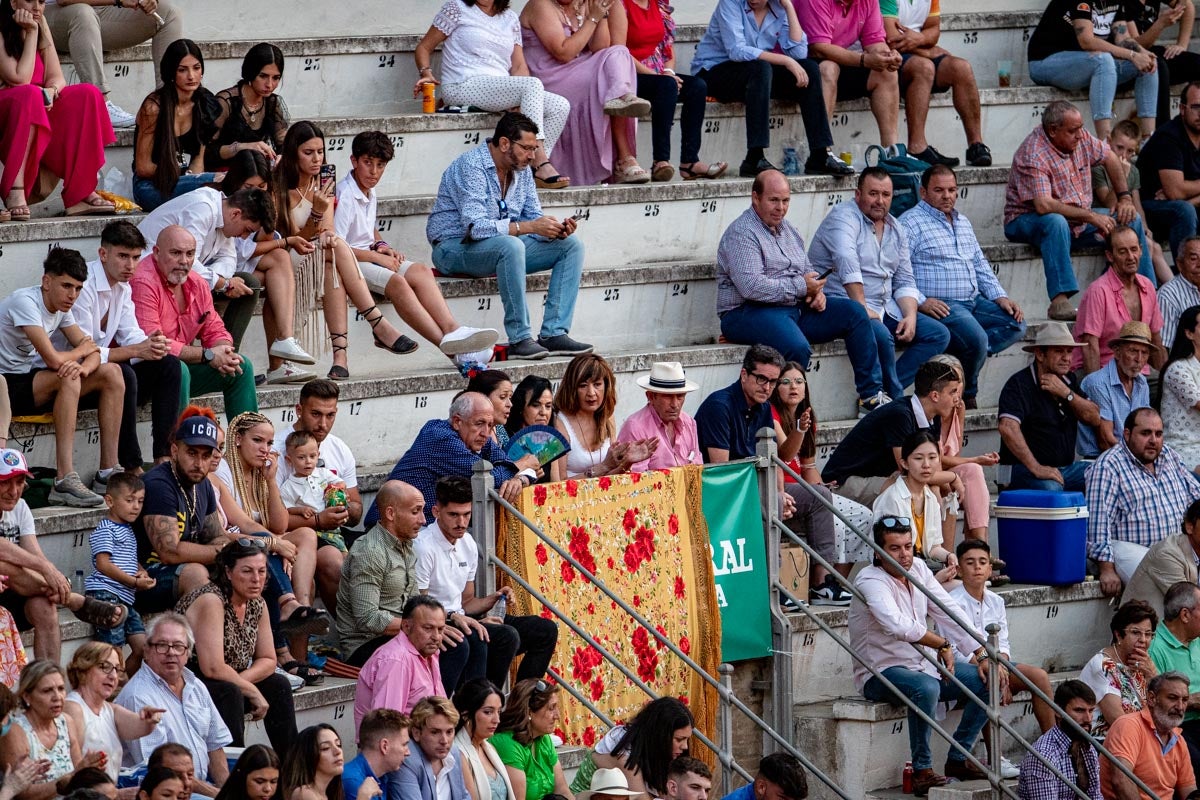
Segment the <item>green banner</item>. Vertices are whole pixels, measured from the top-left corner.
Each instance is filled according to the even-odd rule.
[[[755,465],[751,461],[706,467],[702,474],[702,507],[709,531],[718,601],[722,622],[722,661],[734,661],[764,657],[771,652],[771,630],[766,553],[761,524],[761,514]]]

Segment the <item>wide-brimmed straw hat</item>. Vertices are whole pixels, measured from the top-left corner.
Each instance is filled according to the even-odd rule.
[[[1147,323],[1140,321],[1131,321],[1123,324],[1119,331],[1118,336],[1108,341],[1108,348],[1113,349],[1122,344],[1144,344],[1152,350],[1160,349],[1160,346],[1154,343],[1151,330]]]
[[[683,394],[691,392],[697,389],[698,385],[686,379],[685,373],[680,362],[655,362],[652,366],[649,374],[636,379],[637,385],[646,390],[663,394]]]
[[[1070,331],[1065,323],[1051,321],[1042,326],[1032,344],[1025,345],[1022,349],[1027,352],[1033,352],[1042,347],[1083,347],[1081,343],[1075,341]]]
[[[624,797],[634,797],[644,793],[630,790],[625,775],[620,769],[614,768],[596,769],[591,779],[590,785],[588,790],[575,795],[576,800],[588,800],[595,795],[606,795]]]

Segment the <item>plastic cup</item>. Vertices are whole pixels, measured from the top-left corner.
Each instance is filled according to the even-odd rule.
[[[1013,64],[1012,60],[1000,60],[997,65],[998,75],[998,85],[1002,88],[1006,88],[1011,86],[1011,76]]]

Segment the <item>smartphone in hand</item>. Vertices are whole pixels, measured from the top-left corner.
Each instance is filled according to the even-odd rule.
[[[334,164],[326,163],[320,167],[319,174],[319,187],[322,192],[327,191],[329,187],[333,186],[336,182],[336,167]]]

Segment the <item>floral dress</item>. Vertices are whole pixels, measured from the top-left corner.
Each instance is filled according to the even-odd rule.
[[[1109,694],[1120,698],[1123,714],[1133,713],[1142,710],[1148,682],[1142,673],[1131,671],[1126,665],[1115,660],[1103,650],[1090,660],[1081,672],[1080,679],[1091,687],[1097,698],[1092,724],[1091,735],[1102,741],[1106,736],[1109,725],[1101,711],[1099,701]]]

